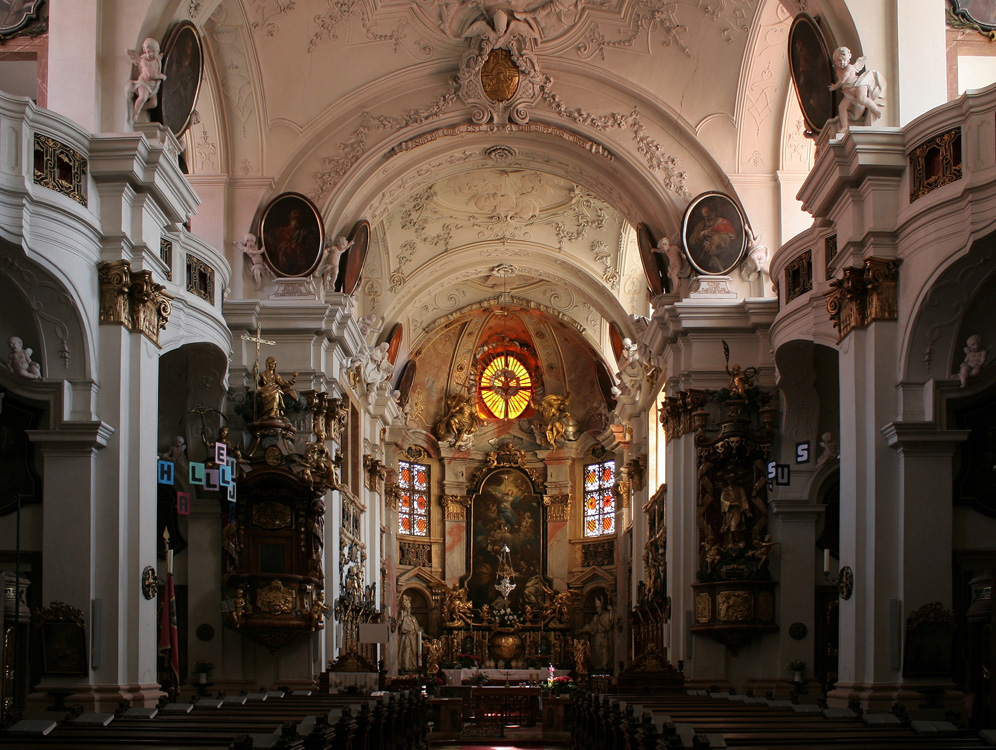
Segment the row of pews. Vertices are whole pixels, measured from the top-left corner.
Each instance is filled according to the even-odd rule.
[[[816,702],[805,703],[699,691],[688,691],[683,694],[661,696],[577,693],[574,697],[574,724],[571,735],[571,750],[664,750],[734,748],[745,750],[833,750],[858,747],[870,750],[915,750],[919,748],[946,750],[991,747],[996,739],[990,732],[977,733],[962,729],[944,718],[923,713],[924,718],[913,719],[892,713],[862,713],[858,710],[824,708]]]
[[[331,695],[302,691],[266,690],[237,696],[192,699],[191,703],[170,703],[154,709],[121,707],[116,713],[44,713],[29,715],[0,733],[0,746],[42,750],[138,750],[145,747],[161,750],[192,750],[196,748],[231,748],[235,750],[417,750],[426,746],[426,710],[424,696],[413,691],[367,695]]]

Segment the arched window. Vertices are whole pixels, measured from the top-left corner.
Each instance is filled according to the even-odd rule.
[[[584,537],[593,537],[615,533],[615,515],[616,507],[613,489],[615,482],[615,462],[611,460],[603,462],[585,465],[584,473]]]
[[[405,535],[427,537],[429,530],[429,467],[425,465],[406,461],[398,461],[398,486],[401,493],[398,505],[398,534]]]
[[[504,353],[497,356],[484,368],[479,383],[479,392],[487,409],[496,417],[502,419],[511,419],[520,416],[530,402],[533,392],[533,384],[531,375],[521,360],[512,354]]]

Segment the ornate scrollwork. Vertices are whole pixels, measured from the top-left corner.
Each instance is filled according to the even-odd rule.
[[[165,287],[153,281],[151,271],[131,272],[129,261],[98,262],[98,274],[100,289],[100,322],[107,324],[122,324],[130,331],[140,332],[158,346],[160,331],[165,328],[172,310],[171,301],[172,297],[164,291]]]
[[[292,527],[292,511],[289,505],[275,501],[268,501],[252,506],[252,522],[254,526],[268,530],[276,530]]]
[[[900,260],[871,257],[864,259],[862,267],[844,267],[842,278],[830,281],[831,291],[827,293],[827,310],[834,327],[838,329],[838,342],[856,328],[863,328],[877,320],[896,320],[898,316],[897,302]]]
[[[85,156],[71,147],[45,135],[34,133],[34,170],[33,179],[34,183],[62,194],[70,198],[85,207],[88,205],[87,188],[87,176],[88,162]]]
[[[665,441],[670,441],[692,431],[694,427],[693,416],[706,403],[708,395],[705,391],[693,390],[680,391],[669,397],[666,395],[660,406],[660,420],[665,432]]]
[[[132,272],[129,292],[131,321],[130,329],[141,333],[158,346],[160,331],[165,328],[172,310],[171,301],[172,297],[165,292],[165,286],[153,282],[151,271]]]
[[[387,468],[385,464],[378,459],[369,454],[363,454],[363,462],[365,485],[366,489],[372,492],[379,491],[381,482],[385,480],[387,473]]]
[[[386,483],[384,495],[385,506],[388,510],[397,511],[399,501],[402,494],[402,491],[396,481]]]

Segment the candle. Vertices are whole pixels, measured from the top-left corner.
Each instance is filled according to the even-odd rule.
[[[824,573],[830,573],[830,549],[824,549],[823,566]]]
[[[167,550],[167,564],[166,566],[167,570],[167,574],[173,573],[173,550]]]

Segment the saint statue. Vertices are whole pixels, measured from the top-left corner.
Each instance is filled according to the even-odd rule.
[[[409,597],[406,595],[401,597],[401,604],[399,628],[398,667],[398,672],[417,672],[419,668],[419,662],[418,645],[421,628],[411,612],[411,602]]]
[[[259,375],[257,396],[262,413],[258,417],[262,419],[283,417],[287,398],[297,402],[298,396],[293,388],[298,372],[293,373],[292,379],[286,380],[279,375],[276,370],[277,361],[273,356],[266,359],[266,369]]]
[[[611,607],[600,596],[595,599],[596,613],[590,622],[583,627],[581,632],[588,634],[588,643],[590,650],[590,661],[592,672],[599,673],[609,673],[612,669],[614,653],[614,621]]]

